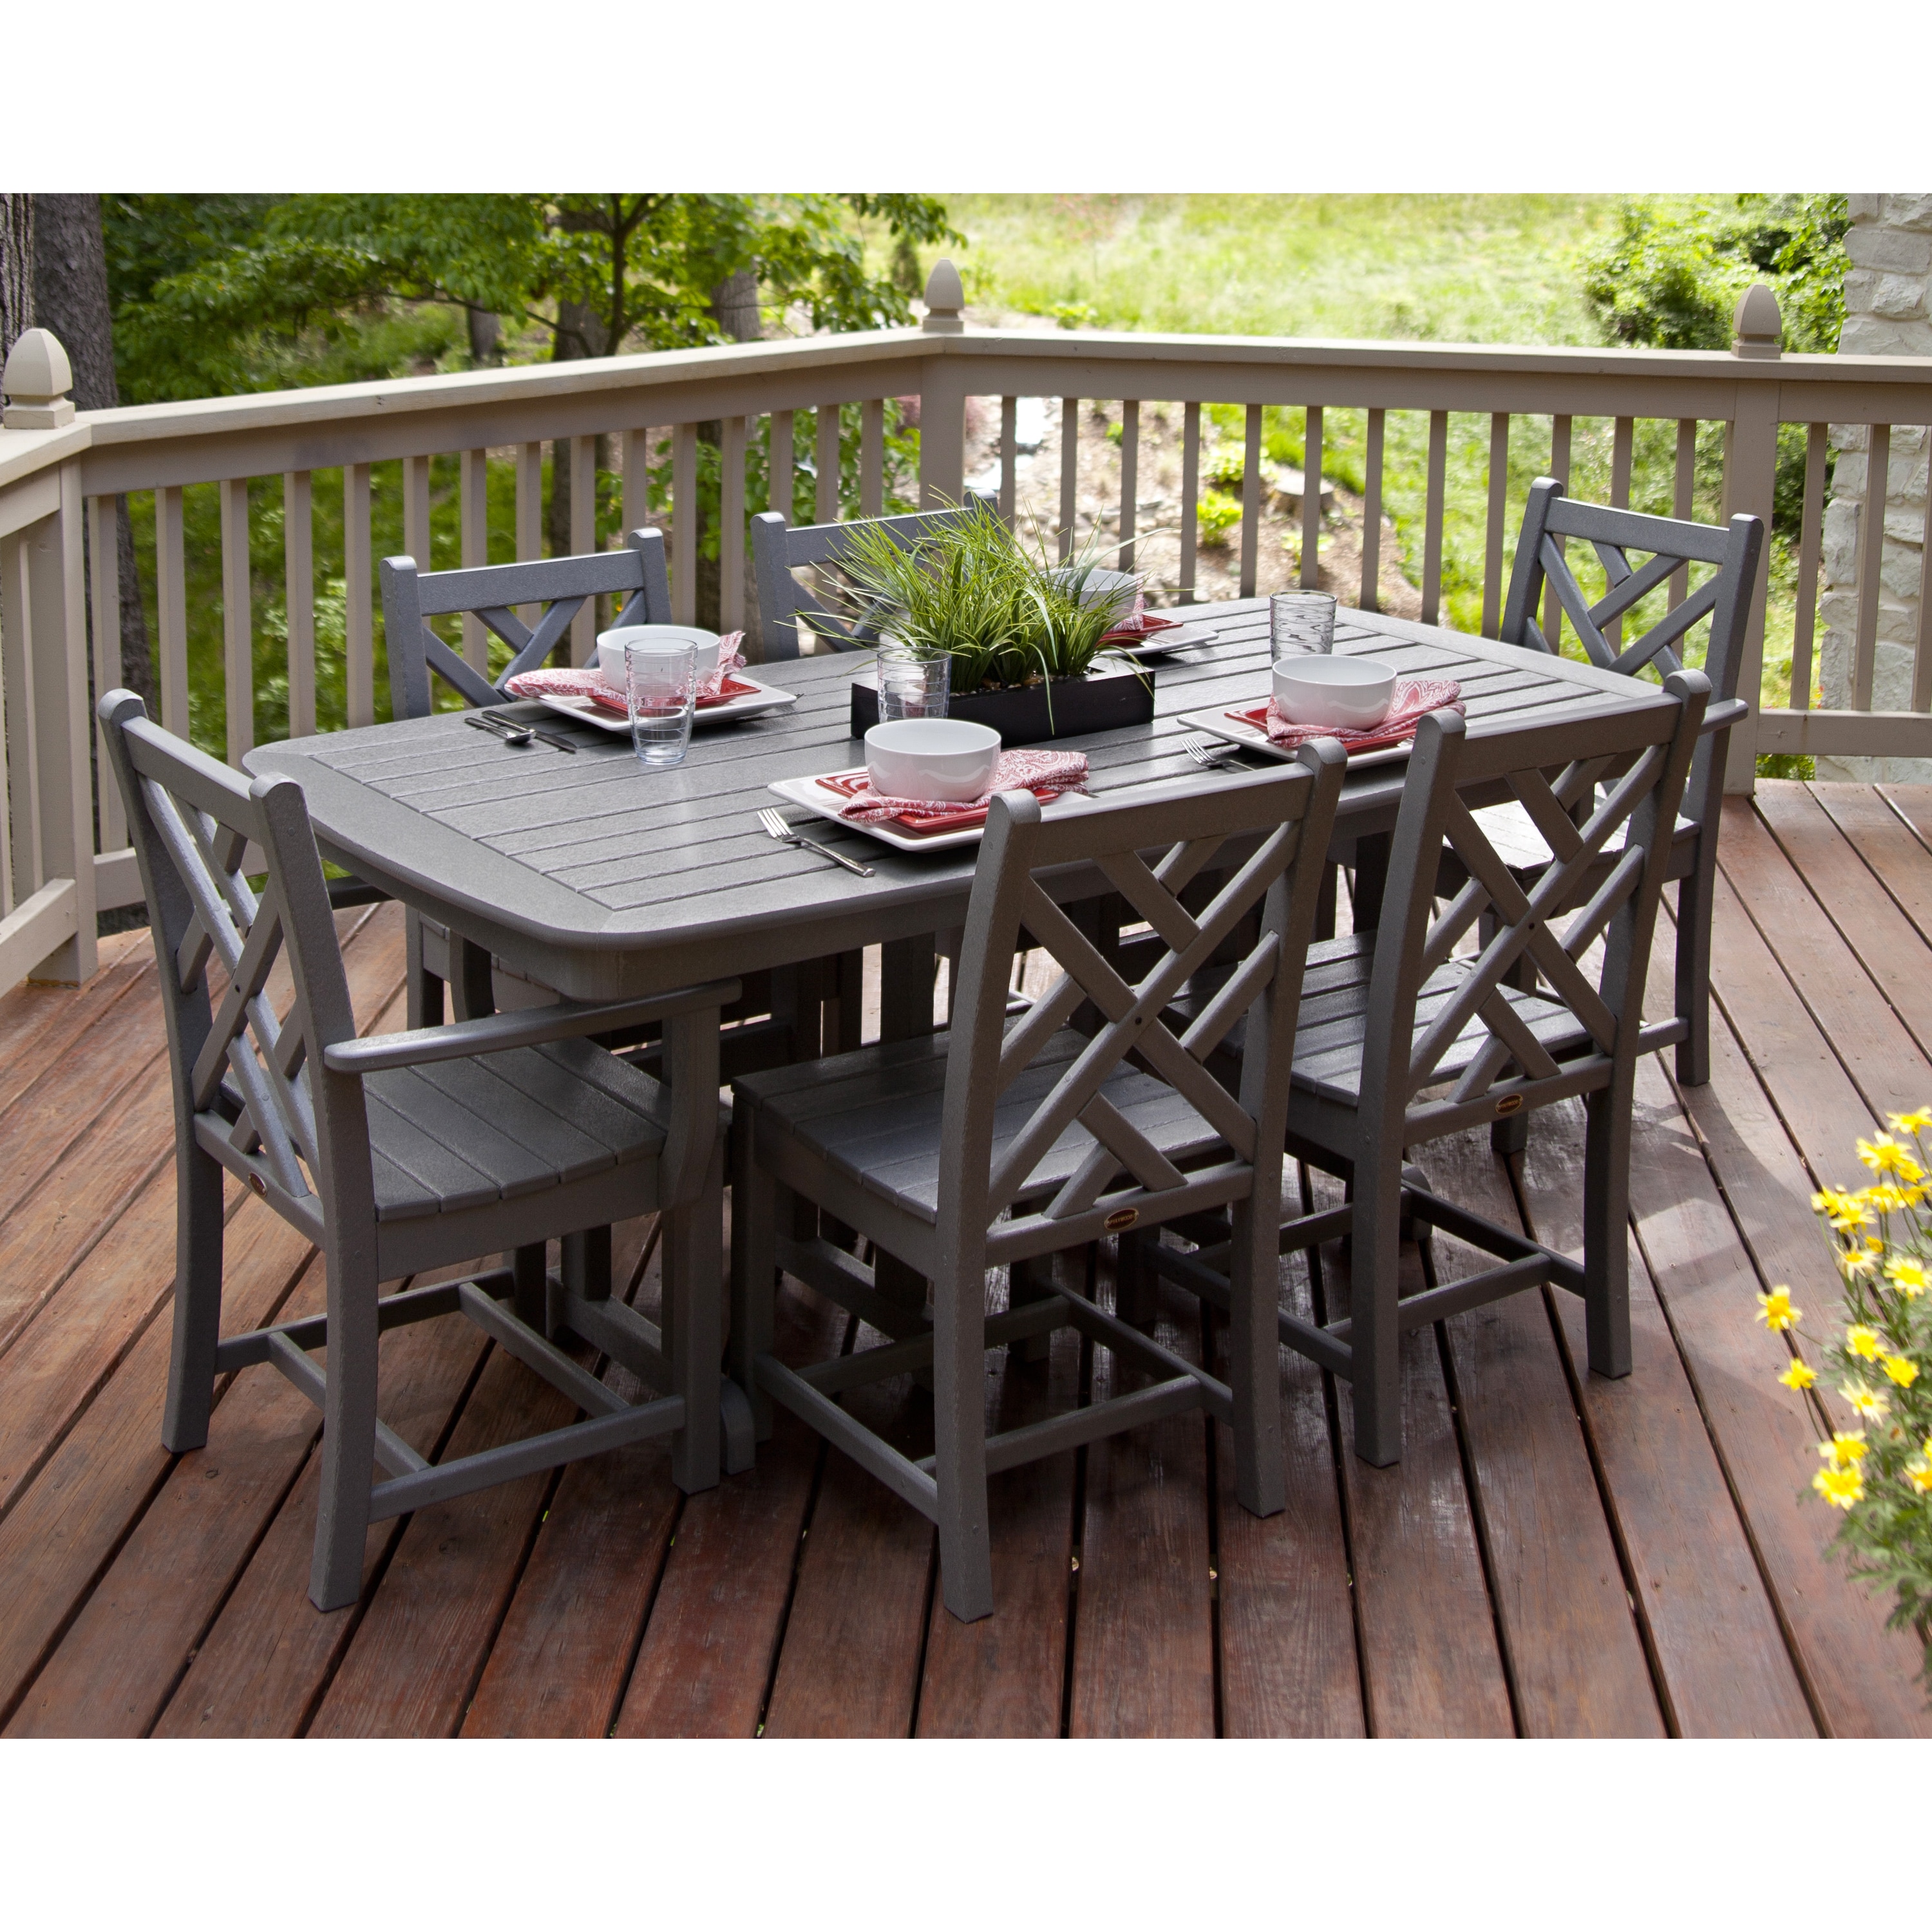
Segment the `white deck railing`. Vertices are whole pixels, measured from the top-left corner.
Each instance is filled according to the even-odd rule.
[[[593,548],[596,439],[622,439],[623,529],[644,520],[645,452],[668,436],[671,454],[670,553],[674,600],[688,622],[697,597],[697,526],[700,424],[719,422],[722,616],[728,628],[743,616],[747,444],[767,417],[772,499],[784,504],[808,410],[818,450],[818,514],[837,515],[838,405],[861,405],[860,509],[876,510],[884,490],[886,402],[920,399],[920,488],[926,501],[962,493],[968,398],[1000,400],[1002,506],[1011,511],[1016,484],[1015,398],[1061,398],[1062,522],[1076,503],[1078,401],[1123,402],[1118,538],[1135,539],[1139,408],[1178,404],[1184,418],[1179,583],[1184,602],[1195,586],[1204,404],[1241,407],[1246,456],[1239,546],[1240,590],[1254,591],[1262,520],[1263,410],[1305,410],[1306,472],[1320,476],[1325,412],[1366,412],[1361,604],[1374,605],[1388,413],[1416,411],[1429,422],[1420,590],[1426,621],[1441,613],[1450,417],[1485,418],[1490,454],[1482,542],[1481,629],[1494,634],[1508,580],[1508,457],[1513,425],[1547,418],[1552,472],[1567,479],[1576,424],[1594,418],[1611,425],[1610,500],[1628,502],[1639,424],[1674,424],[1676,512],[1690,514],[1700,424],[1723,424],[1723,509],[1772,515],[1779,425],[1808,425],[1803,520],[1789,635],[1792,670],[1785,704],[1756,710],[1766,645],[1766,585],[1760,584],[1741,690],[1755,710],[1732,736],[1730,788],[1749,790],[1760,752],[1932,757],[1932,596],[1920,598],[1911,710],[1872,710],[1888,468],[1881,454],[1894,425],[1932,424],[1932,364],[1909,358],[1778,355],[1776,308],[1765,291],[1747,297],[1730,354],[980,330],[962,328],[942,264],[923,327],[73,414],[57,396],[10,395],[0,446],[0,684],[6,782],[0,798],[0,988],[27,976],[84,980],[93,970],[95,911],[140,897],[118,802],[89,751],[88,694],[122,681],[116,498],[152,492],[161,721],[184,734],[189,723],[189,628],[183,490],[220,484],[226,752],[238,760],[254,739],[255,644],[249,586],[250,483],[279,481],[283,512],[290,731],[313,730],[316,717],[313,476],[343,472],[346,715],[352,725],[376,717],[371,466],[400,464],[404,550],[428,556],[433,457],[459,457],[462,562],[487,561],[487,490],[493,465],[514,470],[517,556],[541,554],[542,445],[572,473],[572,550]],[[1867,425],[1871,431],[1846,709],[1812,707],[1828,425]],[[1301,578],[1313,581],[1323,541],[1319,489],[1303,491]],[[596,620],[586,610],[574,643],[581,658]]]

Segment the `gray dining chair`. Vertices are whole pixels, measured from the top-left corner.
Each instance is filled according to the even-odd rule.
[[[752,517],[751,528],[754,571],[763,630],[763,662],[795,659],[800,654],[799,627],[802,616],[814,633],[836,652],[872,649],[879,640],[876,626],[832,611],[793,574],[799,569],[838,565],[849,555],[855,533],[868,527],[883,530],[903,548],[989,510],[997,515],[997,499],[969,491],[963,506],[871,519],[793,527],[782,512],[771,510]]]
[[[172,1343],[162,1441],[175,1454],[205,1444],[217,1376],[268,1362],[323,1411],[321,1487],[310,1596],[325,1611],[356,1600],[370,1524],[598,1451],[668,1434],[674,1480],[688,1492],[715,1485],[720,1470],[722,1140],[718,1096],[716,1015],[738,989],[728,981],[610,1006],[562,1004],[424,1030],[358,1038],[323,872],[300,784],[286,776],[249,781],[149,722],[138,696],[115,690],[98,706],[145,888],[163,992],[176,1116],[178,1235]],[[432,1465],[378,1418],[378,1341],[388,1329],[458,1312],[586,1411],[587,1419],[519,1442]],[[224,1173],[239,1179],[322,1250],[328,1274],[326,1316],[221,1336]],[[581,1310],[545,1266],[545,1244],[653,1210],[664,1217],[662,1328],[616,1301]],[[630,1403],[549,1339],[568,1324],[621,1335],[626,1363],[644,1362],[659,1394]],[[677,1078],[668,1087],[594,1045],[587,1036],[650,1019],[668,1029]],[[382,1296],[380,1284],[509,1250],[514,1266]],[[278,1017],[267,991],[272,970],[286,957],[293,1004]]]
[[[1738,696],[1750,608],[1764,534],[1760,519],[1738,514],[1719,528],[1576,501],[1559,482],[1544,476],[1531,485],[1500,633],[1500,641],[1549,653],[1561,640],[1545,634],[1538,614],[1551,592],[1594,665],[1628,676],[1667,676],[1681,668],[1683,645],[1693,629],[1708,617],[1710,623],[1701,670],[1711,686],[1711,704],[1670,842],[1668,878],[1677,882],[1674,1009],[1686,1028],[1674,1056],[1679,1082],[1696,1086],[1708,1081],[1711,916],[1730,730],[1749,710]],[[1496,807],[1484,816],[1485,830],[1522,884],[1546,867],[1551,852],[1545,833],[1520,804]],[[1621,621],[1640,602],[1692,562],[1715,566],[1706,580],[1628,645],[1621,640]],[[1564,538],[1588,544],[1606,576],[1606,593],[1593,604],[1586,598],[1562,546]],[[1446,894],[1462,884],[1455,856],[1445,848],[1442,882]],[[1580,892],[1594,889],[1594,874],[1580,882]]]
[[[1347,1203],[1282,1230],[1284,1249],[1345,1235],[1351,1240],[1348,1313],[1319,1324],[1280,1310],[1280,1339],[1352,1384],[1356,1453],[1372,1464],[1388,1465],[1402,1454],[1399,1339],[1405,1331],[1546,1282],[1583,1298],[1591,1370],[1614,1378],[1630,1372],[1627,1226],[1634,1082],[1638,1057],[1684,1038],[1685,1021],[1643,1022],[1645,976],[1672,845],[1669,836],[1700,741],[1709,688],[1701,673],[1675,670],[1664,681],[1672,703],[1498,730],[1471,730],[1454,712],[1431,713],[1419,726],[1403,787],[1378,928],[1316,945],[1306,967],[1288,1110],[1287,1151],[1348,1183]],[[1581,1264],[1438,1196],[1407,1154],[1442,1138],[1580,1096],[1585,1104],[1584,1255]],[[1400,1295],[1400,1245],[1404,1220],[1446,1232],[1501,1264],[1467,1279]],[[1552,858],[1527,886],[1519,881],[1462,794],[1510,793],[1549,837]],[[1210,1238],[1186,1252],[1136,1239],[1136,1263],[1225,1306],[1232,1293],[1223,1250]],[[1445,908],[1437,902],[1438,856],[1446,840],[1466,872],[1466,882]],[[1218,994],[1211,982],[1192,988],[1180,1011],[1208,1011]],[[1523,991],[1514,970],[1525,956],[1535,962],[1539,990]],[[1252,1048],[1237,1031],[1226,1049],[1234,1067]],[[1580,906],[1577,883],[1594,874],[1600,883]]]
[[[1328,740],[1301,752],[1296,766],[1046,818],[1030,793],[1004,793],[992,800],[974,876],[950,1030],[736,1081],[731,1364],[765,1427],[774,1401],[797,1414],[938,1525],[944,1601],[968,1622],[993,1610],[987,1487],[989,1474],[1172,1414],[1200,1410],[1233,1426],[1238,1499],[1258,1516],[1279,1511],[1285,1498],[1274,1316],[1288,1060],[1306,946],[1346,759]],[[1225,1206],[1232,1212],[1232,1342],[1228,1382],[1164,1347],[1031,1264],[1114,1232]],[[881,1346],[796,1370],[771,1354],[776,1272],[782,1267],[857,1311],[893,1321],[856,1258],[830,1244],[784,1238],[796,1198],[813,1202],[932,1282],[932,1323]],[[1135,1391],[988,1437],[984,1414],[985,1351],[1068,1324],[1154,1381]],[[930,1369],[934,1394],[935,1451],[911,1459],[858,1420],[836,1397],[871,1381]],[[1121,893],[1165,941],[1161,956],[1132,985],[1114,970],[1058,901],[1107,888]],[[1247,914],[1259,908],[1258,933],[1217,1000],[1179,1035],[1162,1022],[1162,1010]],[[1022,1017],[1008,1016],[1010,965],[1023,930],[1061,969]],[[1204,1063],[1229,1028],[1245,1018],[1250,1048],[1235,1085],[1223,1086]],[[1235,868],[1198,916],[1184,910],[1178,894],[1219,853]],[[1012,1284],[1006,1312],[987,1316],[987,1271],[1005,1264]]]

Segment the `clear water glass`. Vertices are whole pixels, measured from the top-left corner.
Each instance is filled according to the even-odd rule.
[[[1315,591],[1295,590],[1274,593],[1270,600],[1271,662],[1294,656],[1333,653],[1336,602],[1333,595]]]
[[[882,722],[914,718],[946,716],[950,702],[950,655],[946,653],[926,656],[883,645],[878,653],[878,718]]]
[[[675,766],[683,760],[688,746],[695,705],[697,679],[695,646],[689,642],[628,642],[625,645],[626,694],[635,753],[641,764],[650,769]]]

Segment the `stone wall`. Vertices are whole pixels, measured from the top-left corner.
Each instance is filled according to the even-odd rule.
[[[1932,195],[1852,195],[1842,354],[1932,356]],[[1920,621],[1928,486],[1928,431],[1923,427],[1894,426],[1891,433],[1872,704],[1876,710],[1910,709],[1913,653]],[[1850,706],[1870,434],[1864,426],[1833,425],[1829,440],[1837,457],[1823,531],[1820,670],[1823,706],[1839,709]],[[1818,758],[1820,778],[1932,781],[1932,759]]]

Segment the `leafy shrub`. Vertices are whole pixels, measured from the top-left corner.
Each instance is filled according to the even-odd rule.
[[[1245,454],[1243,448],[1225,444],[1215,448],[1210,454],[1203,470],[1203,481],[1211,488],[1232,493],[1240,490],[1245,478]]]
[[[1828,1378],[1852,1414],[1854,1427],[1836,1428],[1818,1448],[1822,1465],[1812,1480],[1815,1492],[1845,1515],[1835,1538],[1853,1575],[1893,1593],[1892,1627],[1911,1627],[1925,1648],[1924,1681],[1932,1685],[1932,1185],[1923,1136],[1932,1127],[1932,1107],[1889,1119],[1893,1132],[1856,1143],[1859,1158],[1875,1178],[1862,1190],[1825,1190],[1812,1204],[1825,1222],[1844,1285],[1842,1330],[1825,1343],[1802,1336],[1788,1288],[1760,1296],[1761,1318],[1793,1342],[1792,1360],[1778,1379],[1800,1393]],[[1796,1343],[1810,1341],[1809,1358]]]
[[[1230,532],[1241,521],[1242,508],[1240,500],[1216,489],[1204,491],[1196,507],[1199,542],[1208,548],[1220,548],[1228,542]]]

